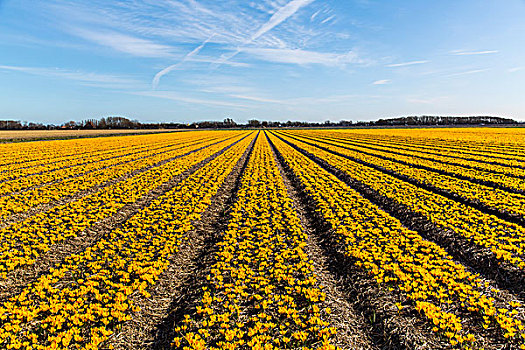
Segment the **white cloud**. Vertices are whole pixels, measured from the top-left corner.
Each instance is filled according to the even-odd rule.
[[[295,14],[301,8],[308,5],[315,0],[292,0],[287,4],[279,9],[277,12],[272,15],[270,19],[259,28],[256,33],[251,36],[249,42],[253,42],[255,40],[268,32]]]
[[[488,69],[477,69],[475,70],[471,70],[455,73],[447,75],[448,77],[452,77],[466,75],[474,74],[484,72],[490,70]]]
[[[267,33],[280,24],[295,14],[298,10],[307,5],[313,2],[315,0],[292,0],[287,4],[278,9],[271,17],[268,21],[261,26],[249,39],[244,41],[243,46],[249,45],[250,44]],[[227,55],[222,55],[220,62],[224,62],[230,60],[242,51],[243,51],[243,47],[238,47],[234,53]]]
[[[200,45],[190,52],[184,56],[182,60],[175,64],[169,66],[163,69],[156,74],[153,79],[152,84],[153,89],[156,89],[160,81],[160,78],[175,69],[186,61],[199,53],[204,47],[213,37],[215,35],[212,35]]]
[[[499,52],[498,50],[494,50],[476,51],[469,51],[457,50],[450,52],[454,55],[460,56],[469,55],[477,55],[494,54]]]
[[[0,69],[5,70],[23,72],[23,73],[47,77],[54,78],[58,78],[76,81],[80,82],[84,85],[112,88],[128,88],[135,87],[141,83],[137,80],[130,78],[107,74],[101,74],[88,72],[65,70],[67,69],[53,68],[42,68],[34,67],[14,66],[0,65]]]
[[[412,104],[422,104],[433,105],[435,104],[442,103],[450,99],[450,96],[440,96],[436,97],[411,97],[407,98],[407,102],[411,103]]]
[[[390,84],[391,82],[391,80],[385,79],[381,80],[378,80],[373,82],[372,85],[381,85]]]
[[[134,56],[143,57],[174,57],[174,48],[170,46],[156,43],[152,41],[112,31],[101,31],[97,32],[83,29],[74,29],[72,32],[85,39],[91,41],[103,46],[109,47],[117,51],[123,52]]]
[[[510,73],[512,73],[520,71],[524,69],[525,69],[525,67],[520,66],[518,67],[514,67],[507,70]]]
[[[194,104],[200,104],[218,106],[224,107],[243,108],[249,108],[249,106],[232,102],[216,100],[208,99],[203,99],[184,96],[172,91],[140,91],[138,92],[132,92],[133,95],[152,97],[166,99],[185,103]]]
[[[427,60],[421,60],[417,61],[413,61],[405,62],[401,63],[391,64],[386,65],[386,67],[401,67],[413,65],[424,64],[430,62]]]
[[[262,60],[279,63],[284,63],[304,65],[311,64],[318,64],[328,66],[339,66],[351,63],[366,63],[364,60],[360,59],[356,53],[352,51],[344,54],[326,53],[311,51],[296,49],[281,49],[259,48],[245,48],[244,52]]]
[[[320,10],[316,11],[310,18],[310,21],[314,21],[314,19],[318,16],[321,11],[322,10]]]
[[[333,15],[328,17],[322,21],[321,20],[321,24],[325,24],[330,21],[334,19],[336,19],[334,18],[337,16]]]
[[[219,63],[218,59],[216,58],[211,57],[199,56],[198,58],[196,57],[192,57],[186,60],[188,62],[207,63],[211,64],[215,64]],[[232,61],[223,62],[223,64],[234,67],[241,67],[245,68],[253,66],[250,63]]]
[[[288,103],[286,101],[273,99],[255,96],[243,95],[236,94],[232,94],[228,96],[235,98],[247,100],[264,103],[284,104]]]

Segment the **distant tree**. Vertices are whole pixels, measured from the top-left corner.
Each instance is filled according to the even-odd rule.
[[[227,127],[235,127],[237,125],[235,121],[233,119],[229,118],[225,118],[223,122],[224,126]]]
[[[74,121],[71,121],[67,122],[63,124],[63,128],[68,129],[76,129],[79,125],[76,124],[78,123]]]
[[[261,124],[260,121],[256,120],[257,119],[253,119],[248,121],[248,126],[251,127],[260,127]]]

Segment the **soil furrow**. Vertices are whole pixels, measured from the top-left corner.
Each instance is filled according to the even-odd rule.
[[[393,177],[449,199],[474,208],[484,213],[495,216],[502,220],[506,221],[525,227],[525,217],[519,215],[494,208],[485,204],[480,201],[475,201],[464,197],[459,194],[444,190],[419,181],[406,175],[400,174],[394,171],[385,168],[379,165],[370,163],[320,146],[294,138],[290,136],[290,138],[300,141],[323,150],[329,153],[345,158],[362,165],[375,169]],[[283,139],[283,141],[287,142],[294,147],[296,146]]]
[[[301,200],[300,195],[297,190],[293,185],[286,172],[283,168],[273,148],[274,155],[277,161],[278,166],[289,196],[293,201],[294,208],[299,218],[304,231],[308,234],[307,248],[306,250],[314,265],[316,275],[324,293],[326,293],[326,300],[320,304],[320,307],[331,309],[331,315],[329,321],[331,326],[336,328],[337,332],[332,342],[332,344],[342,349],[379,349],[386,344],[373,335],[373,327],[365,321],[364,315],[356,311],[353,306],[348,300],[348,296],[347,287],[342,279],[337,279],[330,271],[328,259],[325,255],[316,236],[316,229],[317,223],[312,220]]]
[[[302,207],[305,209],[309,224],[313,229],[313,242],[321,251],[329,272],[338,281],[338,285],[341,286],[347,302],[363,315],[368,324],[370,335],[376,345],[384,349],[445,349],[449,346],[438,339],[421,319],[419,314],[414,310],[407,307],[399,311],[395,304],[406,302],[401,296],[380,288],[376,281],[355,265],[355,262],[344,253],[344,248],[337,241],[336,236],[322,216],[315,210],[317,206],[313,200],[304,192],[304,188],[288,166],[273,143],[271,143],[284,170],[296,191]]]
[[[134,215],[147,206],[154,200],[168,191],[179,182],[195,172],[204,165],[226,151],[241,140],[238,140],[222,149],[218,152],[171,179],[145,195],[135,202],[127,205],[120,209],[115,215],[103,219],[86,229],[74,238],[67,240],[55,245],[47,252],[41,255],[36,263],[13,271],[9,274],[7,278],[0,282],[0,302],[3,302],[12,296],[17,294],[29,284],[37,279],[42,275],[47,274],[51,268],[59,265],[64,259],[72,254],[78,253],[93,245],[106,234],[118,227]]]
[[[422,169],[437,173],[443,175],[449,176],[479,184],[499,189],[510,193],[525,194],[525,190],[519,190],[511,188],[495,182],[478,179],[463,175],[429,167],[423,165],[411,164],[407,162],[369,152],[354,150],[355,151],[385,160],[392,161],[415,168]],[[312,143],[288,134],[285,135],[291,138],[303,142],[312,146],[317,147],[326,151],[352,160],[353,161],[366,165],[387,173],[392,172],[392,176],[400,175],[375,164],[371,164],[362,160],[330,150],[325,147],[318,145]],[[352,149],[347,147],[341,147],[343,148]]]
[[[106,187],[112,186],[118,183],[129,179],[135,176],[145,172],[153,168],[158,167],[175,160],[186,156],[190,154],[212,146],[220,142],[226,141],[232,138],[228,138],[186,153],[184,154],[160,161],[150,166],[138,169],[119,177],[115,178],[82,191],[77,192],[71,195],[43,204],[34,207],[28,211],[16,214],[3,220],[0,224],[0,229],[8,226],[12,224],[26,219],[30,217],[51,209],[55,207],[79,200],[80,199],[89,195],[93,194]],[[147,158],[145,157],[141,157],[140,159]]]
[[[366,184],[356,180],[344,172],[331,165],[324,160],[292,144],[287,143],[303,154],[359,192],[364,197],[394,217],[401,221],[404,226],[421,234],[423,238],[432,241],[445,249],[455,260],[468,267],[474,272],[494,281],[499,287],[517,295],[521,299],[525,299],[525,275],[522,270],[512,266],[502,264],[489,249],[476,245],[467,238],[455,234],[452,230],[443,228],[433,223],[422,215],[413,211],[405,205],[394,200],[381,195]]]
[[[185,314],[192,313],[202,296],[202,288],[206,282],[206,278],[214,261],[215,251],[215,246],[227,225],[228,213],[235,198],[240,181],[255,142],[254,138],[231,172],[226,178],[218,192],[212,199],[210,205],[199,220],[194,223],[194,229],[187,234],[188,238],[183,244],[178,253],[171,258],[170,264],[166,271],[161,274],[150,292],[151,297],[146,299],[138,294],[134,299],[134,304],[140,307],[140,311],[136,313],[132,320],[125,324],[121,331],[113,335],[107,344],[117,349],[169,349],[174,336],[174,327],[183,320]]]

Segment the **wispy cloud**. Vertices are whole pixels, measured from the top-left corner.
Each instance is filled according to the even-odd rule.
[[[269,103],[290,106],[299,106],[312,105],[317,106],[321,104],[331,104],[329,105],[347,103],[351,101],[355,101],[357,99],[373,99],[382,98],[385,96],[373,95],[352,94],[340,95],[334,95],[322,97],[301,97],[285,99],[279,99],[267,97],[261,97],[260,95],[232,94],[228,94],[228,96],[241,99],[263,103]]]
[[[521,67],[514,67],[507,70],[510,73],[512,73],[520,71],[524,69],[525,69],[525,67],[519,66]]]
[[[366,61],[360,58],[356,53],[352,51],[342,54],[317,52],[297,49],[282,49],[260,48],[246,48],[245,52],[259,59],[272,62],[281,63],[305,65],[312,64],[316,64],[328,66],[339,66],[352,63],[364,64]]]
[[[263,103],[283,104],[287,104],[287,101],[261,97],[257,96],[244,95],[236,94],[230,94],[231,97],[240,99],[253,101]]]
[[[202,55],[198,57],[192,57],[186,60],[189,62],[203,63],[216,64],[218,63],[218,59],[214,57],[206,56],[202,56]],[[245,68],[253,66],[250,63],[233,61],[230,61],[222,63],[233,67],[241,67]]]
[[[108,74],[101,74],[89,72],[75,71],[57,68],[46,68],[32,67],[18,66],[0,65],[1,70],[15,71],[35,75],[53,78],[67,79],[68,80],[77,81],[85,85],[112,88],[132,88],[142,83],[135,79]]]
[[[262,25],[251,37],[243,42],[242,46],[238,47],[234,52],[228,55],[223,55],[219,63],[227,61],[231,59],[243,51],[243,47],[248,45],[252,43],[292,16],[303,7],[308,5],[315,0],[292,0],[287,4],[278,9],[270,18],[267,22]]]
[[[421,104],[432,105],[445,102],[446,101],[450,99],[450,96],[440,96],[436,97],[411,97],[407,98],[407,102],[411,103],[412,104]]]
[[[385,79],[381,80],[378,80],[373,82],[372,85],[381,85],[390,84],[391,82],[391,80]]]
[[[430,62],[427,60],[420,60],[418,61],[411,61],[399,63],[391,64],[386,65],[386,67],[402,67],[414,65],[424,64]]]
[[[320,14],[321,10],[316,11],[313,15],[312,13],[312,16],[310,17],[310,21],[314,21],[316,17]]]
[[[332,15],[321,21],[321,24],[326,24],[328,22],[333,20],[333,18],[334,20],[336,16],[334,15]]]
[[[214,34],[207,39],[200,45],[184,56],[182,60],[175,64],[169,66],[163,69],[156,74],[153,79],[152,84],[153,89],[156,89],[160,81],[160,78],[178,67],[191,58],[199,53],[204,47],[212,38],[213,38]]]
[[[220,100],[204,99],[185,96],[179,93],[171,91],[135,91],[130,94],[142,96],[152,97],[171,100],[185,103],[194,104],[200,104],[216,106],[224,107],[241,108],[249,108],[248,105],[231,102]]]
[[[487,71],[490,69],[477,69],[475,70],[471,70],[455,73],[447,75],[449,77],[453,77],[465,75],[475,74]]]
[[[303,7],[308,5],[315,0],[292,0],[287,4],[279,9],[276,13],[273,14],[269,20],[265,23],[252,35],[248,41],[248,43],[252,42],[259,38],[295,14],[299,10]]]
[[[76,28],[72,32],[85,39],[96,43],[103,46],[109,47],[117,51],[123,52],[134,56],[143,57],[155,57],[159,58],[174,57],[174,48],[170,46],[153,42],[153,41],[140,38],[129,35],[107,30],[105,31],[95,31]]]
[[[452,51],[451,54],[458,56],[473,55],[477,55],[494,54],[499,52],[498,50],[494,50],[476,51],[471,51],[455,50],[457,51]]]

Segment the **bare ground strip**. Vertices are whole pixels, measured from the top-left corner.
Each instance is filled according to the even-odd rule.
[[[519,268],[501,263],[490,249],[478,246],[467,238],[457,235],[451,230],[435,224],[419,213],[415,212],[405,205],[387,197],[383,196],[369,186],[357,180],[318,157],[283,139],[282,140],[333,174],[350,186],[358,191],[362,196],[402,222],[404,226],[420,233],[422,237],[441,246],[455,259],[462,264],[469,267],[473,272],[478,273],[490,280],[494,281],[499,287],[517,295],[521,300],[525,299],[525,273]]]
[[[273,143],[271,143],[279,161],[295,191],[301,207],[305,213],[304,218],[308,220],[308,226],[313,230],[310,247],[316,246],[315,250],[321,254],[328,272],[336,281],[345,299],[366,321],[366,328],[374,344],[382,349],[445,349],[449,346],[433,334],[426,323],[421,321],[419,314],[414,310],[407,308],[399,311],[395,303],[406,303],[403,297],[383,289],[378,286],[375,280],[355,265],[354,261],[345,254],[344,249],[337,241],[336,236],[328,224],[316,210],[317,205],[306,193],[300,181],[286,163]]]
[[[72,254],[79,253],[94,244],[108,233],[121,225],[134,215],[147,206],[157,198],[168,191],[179,182],[195,172],[204,165],[218,156],[240,141],[241,139],[223,148],[218,152],[171,179],[143,196],[135,202],[125,206],[112,216],[101,220],[84,230],[77,236],[52,246],[49,251],[41,255],[36,263],[13,271],[9,273],[6,279],[0,281],[0,302],[4,301],[18,293],[29,284],[48,272],[52,268],[59,265],[66,258]],[[196,150],[189,153],[198,151]]]
[[[211,203],[200,219],[194,223],[194,229],[186,234],[188,238],[181,247],[178,253],[171,258],[169,268],[161,274],[150,291],[151,297],[145,298],[139,295],[134,299],[134,304],[140,307],[140,311],[134,315],[133,319],[123,326],[121,331],[112,335],[107,345],[111,345],[116,349],[169,349],[174,336],[174,327],[184,319],[184,315],[192,313],[202,297],[202,287],[207,283],[206,278],[214,261],[215,251],[215,246],[227,225],[229,208],[235,200],[240,181],[255,142],[254,138],[231,172],[226,178],[216,195],[212,197]]]

